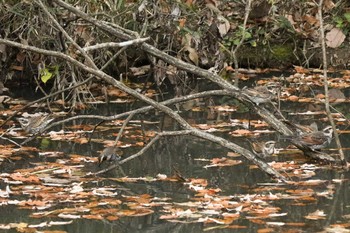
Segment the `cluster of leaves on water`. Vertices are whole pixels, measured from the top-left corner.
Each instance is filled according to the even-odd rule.
[[[2,205],[16,206],[18,208],[31,210],[30,217],[34,218],[36,223],[26,223],[20,222],[0,225],[1,229],[17,228],[18,231],[33,229],[46,229],[56,225],[70,224],[78,219],[89,219],[114,221],[124,217],[134,217],[152,214],[157,207],[161,219],[173,222],[190,223],[200,222],[205,223],[208,228],[246,228],[236,223],[238,219],[244,218],[258,225],[271,227],[284,225],[292,227],[305,225],[304,223],[284,222],[282,217],[289,214],[276,205],[279,201],[290,200],[292,205],[306,205],[315,201],[321,197],[332,198],[336,184],[344,181],[340,180],[329,180],[312,179],[318,169],[325,169],[315,165],[302,163],[298,164],[290,160],[278,163],[270,162],[274,167],[292,177],[297,177],[300,181],[282,185],[274,183],[261,185],[253,190],[251,194],[237,194],[223,195],[220,187],[211,187],[207,180],[199,178],[181,178],[164,174],[159,174],[155,177],[129,177],[111,178],[89,177],[84,168],[87,164],[96,163],[96,159],[80,155],[70,155],[67,159],[62,153],[53,152],[40,155],[49,158],[55,158],[57,162],[36,162],[29,168],[16,170],[10,173],[2,173],[0,177],[7,187],[0,191],[0,197]],[[187,201],[178,202],[169,197],[160,197],[147,194],[132,195],[119,187],[120,183],[147,183],[182,182],[184,186],[193,193]],[[322,219],[327,215],[320,210],[316,213],[310,213],[304,218],[315,220]],[[33,152],[33,148],[22,148],[23,151]],[[109,181],[109,185],[99,186],[106,181]],[[231,163],[230,167],[240,163]]]

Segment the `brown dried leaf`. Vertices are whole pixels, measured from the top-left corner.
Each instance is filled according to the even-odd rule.
[[[293,96],[289,96],[288,99],[288,100],[293,102],[297,102],[299,98],[298,96],[292,95]]]
[[[212,167],[217,167],[230,166],[237,165],[243,162],[240,160],[234,160],[226,158],[215,158],[213,159],[212,160],[212,164],[210,165],[205,166],[205,168]]]
[[[244,136],[251,135],[252,133],[251,131],[243,129],[238,129],[234,131],[231,133],[233,136]]]
[[[104,218],[100,215],[82,215],[82,218],[88,219],[101,220]]]
[[[14,173],[9,176],[13,179],[13,180],[25,182],[36,183],[40,183],[40,182],[39,178],[35,175],[32,175],[26,176],[19,173]]]
[[[335,6],[334,2],[331,0],[326,0],[322,3],[324,3],[324,7],[325,11],[328,11],[334,8]]]
[[[344,41],[346,36],[344,34],[341,30],[337,28],[333,28],[331,31],[326,34],[326,43],[328,47],[335,48],[339,47]]]
[[[189,53],[189,55],[188,55],[190,59],[194,64],[198,66],[199,60],[198,54],[196,50],[190,47],[188,47],[186,48]]]
[[[309,70],[304,68],[305,67],[298,66],[294,66],[295,71],[298,73],[307,74],[311,72]]]

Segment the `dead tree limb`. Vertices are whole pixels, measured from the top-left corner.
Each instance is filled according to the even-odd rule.
[[[123,83],[116,80],[102,71],[97,69],[92,68],[82,63],[67,55],[60,52],[46,50],[31,46],[22,44],[8,40],[0,39],[0,44],[5,44],[11,46],[46,55],[50,56],[54,56],[65,60],[69,62],[83,70],[105,81],[136,98],[146,103],[163,112],[173,119],[185,130],[191,130],[191,134],[198,137],[214,142],[233,150],[234,151],[241,154],[246,158],[257,165],[259,167],[265,172],[270,175],[284,181],[287,179],[277,171],[267,164],[266,162],[256,159],[253,153],[239,146],[220,137],[199,130],[194,128],[187,122],[177,113],[168,107],[157,102],[130,88]]]
[[[163,60],[168,63],[191,73],[207,79],[215,83],[226,90],[231,91],[233,96],[238,99],[242,100],[244,102],[249,101],[240,94],[240,89],[236,87],[229,82],[219,76],[199,67],[193,65],[178,59],[158,49],[153,46],[146,43],[142,43],[141,48],[146,52],[154,56]],[[113,27],[103,22],[97,20],[67,3],[66,3],[61,0],[52,0],[56,3],[66,9],[75,14],[79,17],[93,24],[102,30],[120,39],[129,40],[135,39],[134,36],[136,34],[130,35],[124,31],[115,27]],[[292,131],[277,119],[272,114],[268,114],[267,111],[260,110],[265,113],[261,115],[264,120],[275,129],[281,133],[285,135],[289,136],[293,135]],[[257,108],[252,104],[255,111],[259,112]]]

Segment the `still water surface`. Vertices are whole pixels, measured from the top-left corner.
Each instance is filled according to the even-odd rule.
[[[240,194],[255,194],[255,188],[263,187],[258,184],[276,182],[258,169],[252,168],[250,163],[242,157],[243,163],[230,167],[223,167],[203,168],[206,163],[197,159],[205,159],[220,158],[226,156],[228,151],[214,144],[188,136],[177,136],[162,139],[143,155],[122,165],[122,172],[128,177],[154,177],[158,174],[165,174],[171,177],[177,169],[184,178],[202,178],[208,180],[208,186],[212,188],[221,188],[222,195],[233,196]],[[348,223],[350,201],[348,181],[350,177],[348,172],[327,167],[316,171],[316,175],[311,179],[321,179],[326,181],[324,185],[312,187],[300,187],[300,189],[315,189],[321,192],[327,189],[327,185],[332,184],[333,195],[325,197],[315,195],[312,201],[299,202],[292,200],[276,200],[272,204],[280,208],[280,213],[287,213],[282,217],[269,218],[265,221],[250,221],[243,216],[235,221],[235,225],[243,226],[243,229],[214,229],[209,232],[256,232],[260,229],[268,228],[275,232],[281,232],[289,230],[293,232],[318,232],[333,224],[340,223],[344,224]],[[86,220],[82,219],[74,220],[71,225],[53,227],[49,230],[55,229],[73,232],[200,232],[210,227],[217,227],[217,224],[190,223],[172,223],[158,218],[163,214],[154,207],[154,214],[140,217],[123,217],[115,221]],[[133,193],[133,195],[146,194],[161,198],[168,197],[174,202],[181,202],[194,198],[194,193],[179,182],[155,182],[119,183],[109,180],[99,181],[98,186],[115,185],[120,188],[120,195]],[[30,218],[31,211],[8,205],[2,205],[0,211],[1,224],[5,224],[13,222],[24,222],[35,224],[45,221],[58,220],[49,218],[43,219]],[[44,150],[54,150],[63,152],[67,154],[83,154],[87,156],[98,156],[97,151],[102,149],[101,144],[81,145],[68,142],[51,141]],[[27,161],[20,160],[14,164],[3,163],[0,168],[4,172],[10,172],[17,168],[29,166]],[[317,210],[322,210],[326,214],[322,220],[308,220],[304,217]],[[268,160],[287,161],[295,159],[289,155],[280,155]],[[101,175],[105,177],[121,177],[120,169]],[[240,145],[247,147],[247,143],[244,139],[227,137]],[[94,164],[86,164],[84,170],[89,171],[96,171],[100,169]],[[134,148],[124,149],[125,157],[138,151]],[[346,147],[350,146],[348,136],[343,134],[342,139]],[[266,222],[291,223],[288,225],[278,226]],[[343,179],[342,183],[334,183],[331,179]],[[107,135],[99,134],[94,137],[105,137],[109,139]],[[196,117],[196,121],[203,122],[207,120]],[[39,141],[34,141],[31,145],[38,145]],[[290,187],[291,190],[296,189],[295,185]],[[265,192],[273,194],[275,190]],[[3,183],[1,190],[5,187]]]

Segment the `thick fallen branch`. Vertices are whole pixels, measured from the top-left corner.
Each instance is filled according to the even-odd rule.
[[[214,142],[233,150],[234,151],[241,154],[246,158],[254,163],[258,166],[264,171],[268,174],[281,180],[285,180],[284,176],[264,162],[256,159],[254,155],[249,151],[239,146],[220,137],[199,130],[194,128],[188,123],[177,113],[168,107],[157,102],[130,88],[121,82],[116,80],[102,71],[89,67],[65,54],[59,52],[46,50],[37,48],[32,46],[22,44],[8,40],[0,39],[0,44],[4,44],[16,47],[30,51],[50,56],[54,56],[63,59],[88,72],[100,78],[123,91],[140,100],[146,103],[163,112],[173,119],[185,130],[191,130],[191,134],[198,137]]]
[[[190,134],[219,144],[241,154],[254,163],[267,173],[280,179],[284,180],[285,178],[266,163],[257,159],[251,152],[233,143],[222,138],[194,128],[190,126],[187,122],[171,109],[131,89],[122,83],[116,80],[112,77],[99,70],[92,64],[86,65],[76,60],[71,57],[59,52],[45,50],[34,47],[0,39],[0,42],[12,46],[14,46],[31,51],[61,58],[82,69],[102,79],[123,91],[148,104],[151,105],[150,108],[155,108],[165,113],[178,122],[181,127],[185,130],[191,130]],[[146,43],[142,43],[140,46],[144,51],[169,63],[181,69],[203,77],[215,83],[226,90],[230,92],[231,95],[240,100],[246,102],[250,102],[241,95],[240,89],[234,86],[230,83],[219,76],[198,67],[182,61],[165,53]],[[136,33],[130,33],[115,25],[113,26],[104,22],[97,20],[82,12],[70,5],[60,0],[52,0],[59,5],[67,9],[83,19],[93,24],[99,28],[117,37],[117,38],[130,41],[139,38],[135,37]],[[264,108],[256,106],[251,102],[251,107],[268,123],[278,131],[285,135],[292,135],[292,131],[272,114]]]
[[[158,49],[153,46],[146,43],[141,43],[141,49],[150,54],[163,60],[168,63],[177,67],[181,69],[205,78],[210,80],[216,83],[221,87],[234,92],[238,92],[239,88],[236,87],[216,74],[211,73],[206,70],[180,60]],[[54,0],[52,1],[75,14],[79,17],[91,23],[102,30],[120,39],[125,40],[131,40],[136,39],[135,34],[131,35],[126,33],[125,30],[117,29],[120,27],[113,27],[106,23],[98,20],[92,17],[69,4],[61,0]]]
[[[86,175],[97,175],[112,170],[122,164],[144,154],[144,152],[148,150],[155,142],[159,140],[161,136],[172,136],[187,135],[191,135],[207,140],[214,142],[227,148],[237,152],[243,155],[250,160],[259,165],[260,168],[270,175],[275,173],[276,171],[266,163],[258,159],[256,155],[251,152],[250,151],[238,146],[235,144],[225,139],[212,135],[208,139],[208,134],[199,130],[196,129],[192,130],[186,130],[166,132],[161,132],[156,135],[145,147],[135,154],[132,155],[123,160],[116,163],[112,165],[107,168],[102,170],[95,173],[90,173]],[[287,181],[284,177],[276,177],[283,181]]]
[[[68,122],[79,119],[99,119],[105,121],[109,121],[119,119],[125,117],[126,117],[132,113],[138,114],[147,112],[155,108],[152,106],[144,106],[146,107],[141,107],[137,109],[110,116],[88,115],[83,115],[75,116],[61,120],[61,121],[54,122],[47,127],[46,127],[44,131],[45,131],[50,128]],[[230,96],[231,92],[224,90],[212,90],[210,91],[206,91],[179,97],[174,98],[158,103],[165,105],[171,105],[179,103],[188,101],[194,99],[217,95],[220,96]]]
[[[153,46],[146,43],[142,43],[141,48],[146,52],[165,61],[166,62],[179,68],[180,69],[184,70],[207,79],[215,83],[221,87],[231,92],[234,97],[241,100],[245,102],[249,101],[241,95],[240,89],[236,87],[229,82],[219,76],[199,67],[193,65],[178,59],[158,49]],[[113,27],[103,22],[97,20],[91,17],[87,14],[81,11],[67,3],[66,3],[61,0],[54,0],[52,1],[63,7],[85,20],[93,24],[102,30],[106,32],[115,36],[120,39],[129,40],[135,39],[134,37],[135,33],[132,35],[127,34],[124,30],[118,29],[118,27]],[[253,109],[258,112],[258,114],[262,113],[261,116],[265,121],[275,129],[281,133],[290,136],[294,134],[282,123],[266,110],[259,108],[252,104]]]

